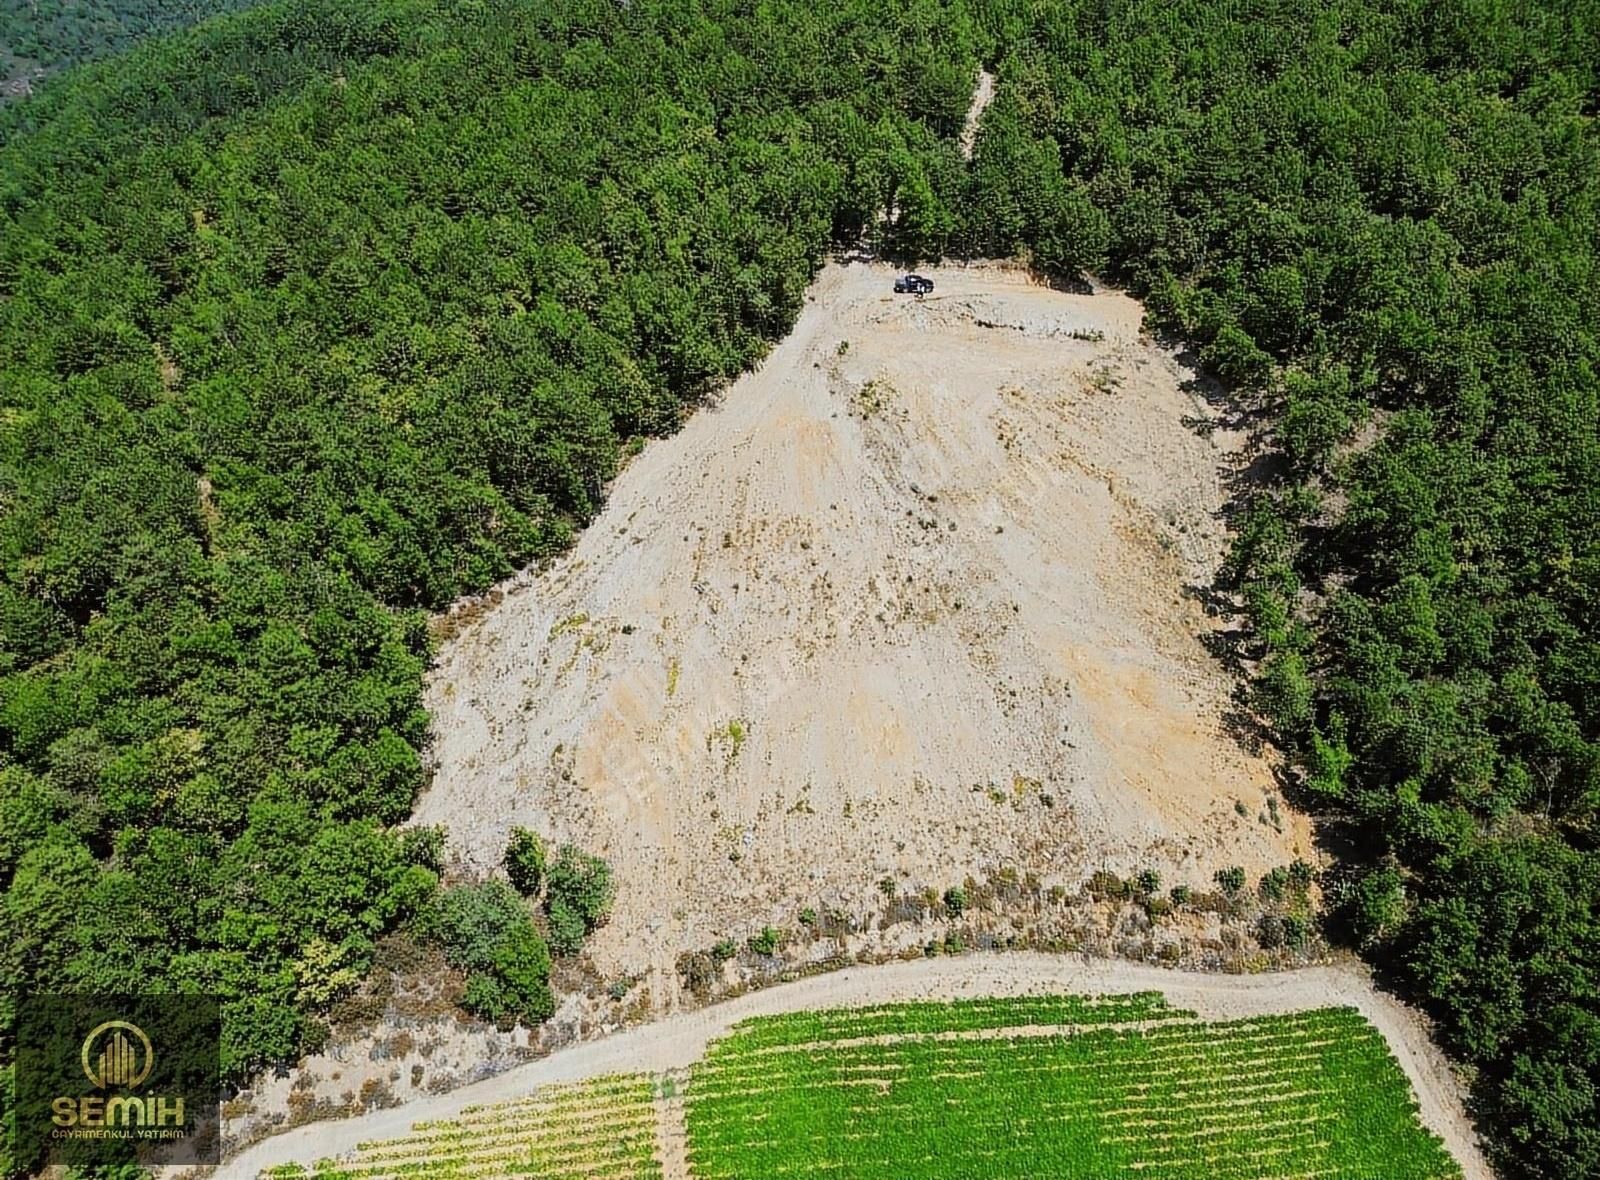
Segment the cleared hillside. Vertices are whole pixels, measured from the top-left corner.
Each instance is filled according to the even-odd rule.
[[[566,557],[520,583],[441,651],[428,691],[435,773],[412,822],[447,826],[449,851],[480,870],[494,867],[514,824],[598,850],[617,866],[618,905],[594,946],[607,971],[669,970],[674,955],[814,903],[870,908],[886,875],[904,891],[947,886],[1000,865],[1076,885],[1095,868],[1158,868],[1166,880],[1209,887],[1214,870],[1238,863],[1255,873],[1310,852],[1304,823],[1287,814],[1281,830],[1256,818],[1275,788],[1266,758],[1246,752],[1225,728],[1230,686],[1200,641],[1212,624],[1185,590],[1207,584],[1223,547],[1224,478],[1240,459],[1174,357],[1140,336],[1140,306],[1119,293],[1067,294],[999,266],[933,269],[938,289],[924,301],[893,295],[887,266],[831,265],[813,287],[793,334],[671,439],[649,446],[615,481],[604,509]]]

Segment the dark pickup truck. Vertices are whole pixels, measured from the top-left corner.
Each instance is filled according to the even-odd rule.
[[[898,293],[910,293],[921,295],[932,291],[934,287],[932,280],[920,275],[912,273],[895,278],[894,291]]]

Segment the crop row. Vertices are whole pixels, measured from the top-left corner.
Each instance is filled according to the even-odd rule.
[[[273,1178],[314,1177],[318,1180],[379,1180],[386,1177],[416,1177],[431,1180],[471,1180],[476,1177],[531,1175],[547,1180],[658,1180],[662,1171],[656,1155],[656,1122],[651,1079],[642,1075],[597,1078],[581,1084],[543,1088],[525,1099],[498,1105],[465,1108],[459,1118],[416,1123],[411,1135],[393,1140],[361,1143],[352,1159],[320,1161],[312,1171],[294,1165],[271,1172]]]
[[[1379,1034],[1353,1009],[1334,1009],[1215,1023],[1184,1020],[1130,1027],[1099,1027],[1042,1035],[1004,1035],[1006,1027],[1039,1026],[1037,1001],[1018,1004],[1009,1025],[1000,1006],[987,1004],[979,1021],[946,1005],[894,1013],[902,1038],[831,1045],[809,1040],[805,1049],[773,1049],[802,1025],[791,1020],[776,1037],[764,1038],[759,1020],[713,1046],[694,1074],[686,1097],[690,1156],[698,1180],[735,1180],[746,1176],[963,1179],[1042,1174],[1061,1179],[1139,1177],[1148,1180],[1256,1180],[1312,1176],[1322,1180],[1446,1180],[1460,1175],[1439,1141],[1421,1127],[1410,1088]],[[829,1027],[851,1029],[851,1022],[826,1013]]]
[[[1260,1065],[1260,1058],[1271,1053],[1277,1061],[1287,1061],[1293,1051],[1329,1054],[1363,1052],[1385,1058],[1387,1051],[1380,1038],[1352,1012],[1348,1018],[1333,1010],[1313,1017],[1285,1017],[1282,1024],[1246,1021],[1212,1025],[1164,1026],[1146,1031],[1118,1029],[987,1038],[1007,1047],[1012,1060],[1023,1061],[1039,1055],[1064,1067],[1078,1060],[1095,1069],[1102,1054],[1137,1051],[1157,1061],[1167,1056],[1197,1067],[1238,1063]],[[782,1077],[783,1086],[808,1073],[826,1078],[849,1070],[886,1071],[941,1062],[960,1062],[971,1056],[970,1040],[924,1039],[833,1047],[825,1053],[788,1052],[779,1071],[772,1054],[712,1053],[695,1074],[699,1093],[731,1089],[756,1094]]]
[[[1194,1013],[1170,1007],[1160,992],[1108,997],[1062,996],[1027,997],[1009,1000],[986,998],[938,1002],[887,1004],[865,1008],[798,1012],[745,1021],[735,1027],[727,1040],[728,1047],[748,1050],[877,1036],[947,1032],[1040,1025],[1084,1026],[1193,1018]]]

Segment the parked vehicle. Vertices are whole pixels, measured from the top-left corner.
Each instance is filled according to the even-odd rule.
[[[933,281],[924,276],[912,273],[900,276],[895,280],[894,289],[895,293],[909,293],[922,295],[932,291],[934,287]]]

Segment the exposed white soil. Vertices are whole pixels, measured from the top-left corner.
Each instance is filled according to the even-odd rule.
[[[1313,852],[1306,822],[1283,808],[1280,826],[1264,822],[1274,783],[1268,757],[1246,752],[1222,727],[1231,684],[1200,642],[1213,623],[1184,589],[1209,582],[1226,540],[1217,515],[1242,439],[1216,427],[1176,358],[1141,335],[1141,306],[1121,293],[1067,294],[1000,265],[934,268],[937,292],[924,300],[891,294],[892,272],[882,265],[828,265],[816,281],[791,336],[674,436],[652,444],[617,478],[606,507],[566,557],[506,588],[499,603],[444,647],[427,691],[436,771],[413,822],[446,825],[449,849],[471,871],[494,872],[514,824],[606,856],[620,885],[613,918],[591,942],[601,972],[651,975],[656,996],[670,996],[677,954],[792,919],[802,905],[870,911],[885,876],[906,890],[946,886],[1006,866],[1075,888],[1091,870],[1158,868],[1165,883],[1209,887],[1214,870],[1237,863],[1254,875]]]
[[[995,92],[995,77],[986,70],[980,68],[979,76],[959,140],[959,147],[963,158],[968,160],[972,158],[983,113],[993,99]]]
[[[1382,1032],[1417,1094],[1423,1124],[1442,1137],[1470,1180],[1489,1180],[1491,1175],[1463,1112],[1454,1079],[1410,1012],[1390,998],[1375,991],[1363,973],[1351,968],[1325,967],[1253,976],[1184,973],[1118,962],[1031,953],[1013,953],[930,959],[844,970],[770,988],[581,1045],[476,1084],[392,1110],[296,1128],[250,1148],[224,1165],[218,1176],[252,1178],[265,1169],[287,1162],[309,1163],[353,1151],[359,1142],[403,1137],[414,1122],[451,1118],[469,1105],[506,1101],[526,1094],[536,1086],[620,1072],[660,1072],[685,1069],[701,1058],[708,1043],[745,1018],[798,1010],[902,1001],[1057,993],[1086,994],[1159,990],[1175,1005],[1194,1010],[1204,1019],[1224,1019],[1334,1005],[1353,1005]]]

